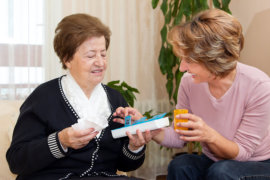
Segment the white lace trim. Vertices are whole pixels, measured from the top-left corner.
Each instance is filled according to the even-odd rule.
[[[108,122],[107,120],[111,113],[111,112],[107,96],[105,91],[100,82],[94,89],[89,99],[87,97],[69,72],[68,71],[67,75],[62,78],[61,82],[63,89],[63,91],[66,97],[73,108],[79,116],[78,123],[74,124],[73,127],[79,129],[85,129],[90,127],[94,127],[96,130],[100,131],[108,126]],[[97,136],[99,137],[100,133]]]

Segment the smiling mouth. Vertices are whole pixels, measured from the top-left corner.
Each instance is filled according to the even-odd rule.
[[[193,78],[196,77],[196,74],[188,72]]]
[[[104,71],[101,69],[97,70],[94,70],[90,72],[92,73],[102,73]]]

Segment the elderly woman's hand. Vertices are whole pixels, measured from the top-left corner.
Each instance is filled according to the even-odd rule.
[[[114,111],[113,116],[115,116],[122,117],[120,118],[113,118],[115,119],[112,121],[117,122],[123,124],[125,123],[125,120],[121,118],[125,118],[126,116],[130,115],[132,120],[133,121],[137,120],[143,117],[142,115],[137,109],[129,107],[120,107],[118,108],[117,108],[115,112]]]
[[[67,147],[75,149],[79,149],[87,145],[98,133],[98,131],[96,131],[92,128],[84,130],[75,130],[71,127],[68,127],[59,132],[58,135],[59,140],[62,146],[66,149]]]
[[[158,129],[156,130],[151,130],[153,131],[147,130],[143,133],[139,130],[136,130],[136,134],[132,135],[131,133],[127,131],[126,133],[129,138],[129,149],[132,150],[136,150],[148,143],[148,142],[152,140],[153,136],[154,137],[162,131],[162,129]],[[117,122],[123,124],[125,123],[124,117],[125,118],[126,116],[130,115],[133,122],[134,121],[140,119],[143,117],[141,113],[136,109],[134,108],[128,107],[122,108],[124,107],[120,107],[116,109],[115,113],[113,113],[113,116],[116,116],[121,117],[121,118],[116,118],[112,121]]]
[[[155,130],[151,130],[153,131],[147,130],[143,133],[139,130],[136,130],[136,134],[132,135],[131,133],[127,131],[126,133],[129,138],[129,149],[134,151],[135,150],[136,150],[148,143],[148,142],[152,140],[152,138],[161,132],[161,129],[157,129]]]

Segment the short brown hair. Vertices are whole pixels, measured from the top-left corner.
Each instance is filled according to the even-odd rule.
[[[67,69],[65,63],[71,60],[77,49],[83,42],[89,38],[93,37],[97,37],[104,36],[106,43],[106,49],[108,49],[110,42],[110,37],[111,33],[110,29],[101,22],[98,18],[91,16],[87,14],[74,14],[65,17],[59,22],[55,30],[54,45],[54,49],[61,61],[63,69]]]
[[[239,58],[244,42],[244,38],[242,33],[242,29],[241,25],[238,20],[229,14],[224,11],[217,9],[211,9],[202,12],[197,15],[189,22],[174,27],[170,32],[168,36],[168,40],[173,46],[174,53],[178,56],[183,56],[179,54],[179,50],[181,50],[185,53],[184,56],[186,56],[192,61],[203,64],[211,73],[217,76],[223,77],[225,76],[236,67],[236,63]]]

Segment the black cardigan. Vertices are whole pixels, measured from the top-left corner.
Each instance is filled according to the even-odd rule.
[[[113,139],[111,130],[123,126],[123,125],[112,121],[112,114],[108,119],[109,126],[104,129],[99,137],[91,140],[87,146],[77,150],[69,148],[68,152],[64,152],[61,147],[58,138],[58,132],[67,127],[69,127],[76,122],[79,117],[72,107],[69,103],[63,92],[61,84],[61,76],[60,78],[49,81],[37,87],[29,97],[25,101],[21,107],[19,117],[13,133],[12,143],[6,155],[9,166],[12,172],[18,175],[17,179],[58,179],[60,178],[67,179],[71,177],[98,176],[116,176],[117,169],[123,171],[129,171],[134,170],[141,166],[144,160],[144,156],[145,148],[138,153],[133,153],[127,148],[128,142],[128,138]],[[103,85],[107,95],[112,113],[120,106],[126,107],[127,103],[119,92]]]

